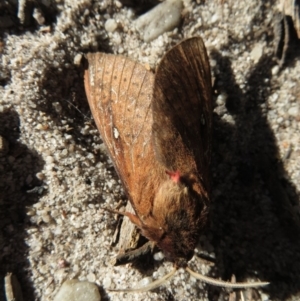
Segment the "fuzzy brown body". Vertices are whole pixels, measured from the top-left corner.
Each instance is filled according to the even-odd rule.
[[[192,38],[184,41],[171,49],[162,59],[155,76],[141,65],[124,57],[101,53],[87,54],[89,66],[85,74],[85,88],[90,107],[99,131],[108,149],[113,162],[135,211],[135,214],[125,213],[149,240],[154,242],[162,251],[178,265],[184,265],[192,256],[200,234],[206,222],[209,204],[210,179],[209,171],[211,152],[211,126],[212,120],[211,83],[210,70],[206,50],[201,38]]]

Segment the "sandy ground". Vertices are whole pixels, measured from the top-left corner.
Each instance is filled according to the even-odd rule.
[[[300,279],[299,206],[300,176],[300,146],[299,123],[300,118],[299,57],[299,46],[281,70],[274,58],[273,24],[277,10],[277,1],[198,1],[184,1],[182,22],[175,30],[165,33],[149,43],[143,42],[133,26],[133,21],[146,9],[147,1],[136,1],[134,8],[117,1],[65,0],[45,1],[34,19],[30,18],[21,27],[12,3],[4,1],[0,10],[0,24],[5,16],[10,16],[11,27],[1,27],[0,46],[0,134],[8,142],[8,151],[0,151],[0,275],[2,280],[7,272],[13,272],[19,280],[25,300],[52,300],[63,281],[72,278],[96,282],[104,300],[229,300],[299,300]],[[208,50],[215,86],[212,180],[213,202],[209,227],[201,238],[190,265],[196,271],[229,281],[234,274],[237,281],[263,280],[272,282],[267,288],[232,292],[206,285],[192,279],[180,270],[174,279],[153,292],[136,294],[110,293],[107,288],[133,287],[141,280],[156,279],[170,271],[173,265],[166,261],[157,261],[138,269],[131,266],[113,267],[109,262],[118,251],[110,245],[117,222],[112,215],[102,210],[102,206],[114,206],[125,197],[121,185],[92,119],[83,87],[83,69],[80,58],[89,51],[102,51],[125,55],[154,68],[166,50],[183,39],[192,36],[202,36]],[[104,24],[109,19],[114,19],[119,25],[113,32],[106,32]],[[213,264],[200,259],[199,254],[206,254],[214,258]],[[1,284],[0,299],[5,298]]]

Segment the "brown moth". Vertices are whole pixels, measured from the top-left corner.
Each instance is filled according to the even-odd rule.
[[[125,57],[101,53],[89,53],[87,57],[89,66],[85,73],[85,90],[92,113],[102,138],[106,145],[135,213],[119,213],[126,216],[140,229],[141,233],[153,244],[160,248],[169,259],[174,262],[175,269],[162,279],[144,288],[132,291],[145,291],[154,288],[173,275],[177,268],[183,267],[194,277],[216,285],[238,287],[265,285],[267,283],[244,283],[232,284],[222,281],[217,281],[191,271],[186,265],[192,257],[199,237],[206,223],[210,201],[210,173],[212,122],[212,93],[209,61],[203,41],[200,37],[194,37],[183,41],[167,52],[158,67],[155,76],[141,65]]]

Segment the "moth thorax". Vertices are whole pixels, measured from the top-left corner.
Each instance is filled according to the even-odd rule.
[[[181,206],[190,202],[189,193],[190,195],[189,189],[187,186],[181,183],[176,183],[172,180],[168,179],[161,185],[155,198],[154,206],[153,211],[157,210],[161,211],[163,206],[168,208],[168,210],[172,210],[172,208],[176,209]],[[156,214],[156,212],[153,213]],[[157,214],[159,213],[158,211]]]

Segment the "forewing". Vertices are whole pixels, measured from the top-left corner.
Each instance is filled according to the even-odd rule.
[[[144,183],[149,172],[154,157],[154,153],[151,142],[151,129],[152,123],[151,104],[152,92],[154,77],[152,73],[146,70],[143,66],[124,57],[101,53],[90,54],[87,55],[89,65],[88,69],[85,73],[85,87],[88,100],[94,119],[102,137],[108,149],[115,167],[122,181],[128,195],[138,213],[144,211],[139,206]],[[149,201],[146,196],[142,205],[147,207]]]
[[[207,53],[202,39],[198,37],[185,40],[170,50],[163,58],[158,68],[155,78],[152,106],[153,112],[153,131],[155,152],[160,162],[169,170],[183,173],[196,172],[207,191],[209,191],[209,167],[211,159],[212,104],[212,94],[210,68]]]

